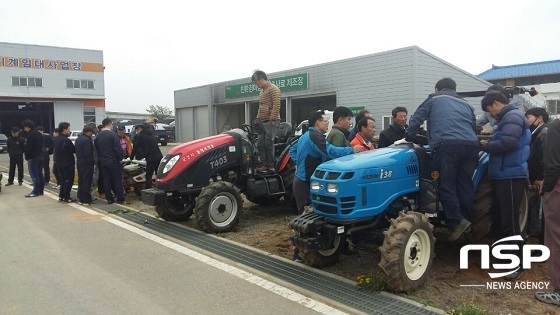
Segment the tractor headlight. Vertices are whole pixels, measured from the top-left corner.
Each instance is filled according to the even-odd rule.
[[[338,186],[336,184],[332,184],[330,183],[328,184],[327,185],[327,191],[330,193],[334,194],[338,193]]]
[[[164,174],[170,171],[173,167],[178,161],[180,158],[180,154],[178,155],[176,155],[170,159],[169,160],[165,165],[163,169],[163,172]]]
[[[320,185],[319,182],[315,181],[311,181],[310,186],[312,191],[313,190],[318,191],[320,189]]]

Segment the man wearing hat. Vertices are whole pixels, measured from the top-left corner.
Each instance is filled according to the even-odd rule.
[[[10,161],[8,182],[5,186],[9,186],[14,184],[15,169],[17,165],[18,173],[18,182],[21,187],[23,179],[23,155],[25,148],[25,139],[19,135],[19,128],[15,127],[12,127],[11,132],[12,137],[7,140],[7,150],[9,154]]]
[[[77,193],[78,203],[84,205],[90,205],[92,202],[91,193],[91,189],[94,171],[94,167],[95,163],[94,158],[94,147],[92,139],[95,129],[91,126],[86,125],[83,129],[82,134],[76,139],[75,143],[77,164],[78,176],[78,189]]]

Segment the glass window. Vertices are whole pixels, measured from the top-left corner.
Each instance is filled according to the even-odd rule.
[[[27,81],[27,77],[21,77],[19,78],[20,84],[18,85],[23,86],[28,86]]]
[[[79,89],[80,87],[80,80],[73,80],[73,88],[75,88]]]
[[[35,87],[35,78],[28,78],[28,85],[31,87]]]
[[[73,80],[71,79],[67,79],[66,82],[67,82],[66,84],[67,88],[73,88]]]
[[[80,83],[80,88],[83,89],[87,89],[87,80],[81,80]]]
[[[85,107],[83,108],[84,116],[84,121],[86,124],[91,122],[96,123],[95,116],[95,107]]]
[[[12,77],[12,86],[19,86],[19,77]]]
[[[44,85],[42,84],[43,82],[42,78],[35,78],[35,86],[37,87],[41,87]]]
[[[87,88],[90,89],[94,89],[94,81],[92,80],[88,80],[87,84]]]

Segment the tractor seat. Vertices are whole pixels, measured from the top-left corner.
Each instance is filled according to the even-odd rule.
[[[276,136],[274,140],[275,143],[286,143],[291,135],[292,135],[292,125],[288,122],[281,122],[277,125]]]

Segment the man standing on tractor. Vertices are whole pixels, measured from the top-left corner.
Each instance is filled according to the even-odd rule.
[[[506,237],[521,235],[519,216],[519,211],[523,196],[523,192],[527,184],[528,172],[527,162],[530,151],[531,133],[529,129],[529,124],[522,111],[509,104],[507,96],[497,91],[488,91],[482,100],[480,105],[484,111],[490,113],[498,122],[497,127],[491,141],[481,140],[480,144],[483,150],[491,154],[488,169],[489,177],[496,203],[495,216],[496,239],[499,240]],[[522,267],[514,272],[504,277],[506,280],[513,281],[518,279],[525,273]],[[523,241],[514,242],[519,246],[519,250],[512,250],[512,254],[517,255],[522,263],[522,251]]]
[[[406,130],[406,141],[413,141],[420,130],[420,125],[427,119],[428,127],[429,144],[433,153],[432,158],[432,171],[439,173],[439,196],[445,213],[446,223],[451,232],[449,240],[454,241],[464,233],[471,225],[469,219],[475,191],[472,182],[472,177],[478,163],[479,143],[476,133],[474,109],[456,93],[456,82],[450,78],[445,78],[438,81],[435,86],[435,93],[429,95],[427,99],[420,105],[410,119],[408,128]]]
[[[328,135],[326,140],[333,145],[339,147],[350,147],[350,142],[347,138],[350,132],[349,129],[351,124],[351,120],[353,116],[352,111],[348,108],[343,106],[339,106],[334,109],[333,114],[333,119],[334,125]]]
[[[371,139],[373,139],[376,130],[375,121],[373,118],[366,117],[357,122],[357,126],[360,131],[350,143],[351,147],[357,146],[361,146],[364,151],[376,149]]]
[[[324,111],[320,110],[315,112],[310,112],[308,120],[310,126],[307,132],[300,137],[297,143],[290,148],[290,156],[296,165],[296,172],[294,177],[293,186],[294,195],[299,215],[303,212],[305,207],[311,204],[310,193],[310,180],[311,176],[315,170],[322,162],[354,153],[362,152],[361,146],[351,147],[337,147],[329,143],[325,138],[325,134],[328,130],[329,122],[325,115]],[[300,262],[302,261],[298,254],[297,246],[294,252],[294,260]]]
[[[261,90],[259,96],[259,106],[257,116],[257,118],[261,120],[264,126],[264,130],[259,131],[257,146],[259,154],[260,162],[256,170],[261,173],[274,172],[274,148],[273,143],[276,133],[277,124],[280,120],[280,100],[281,96],[279,88],[267,79],[266,73],[260,70],[256,70],[251,78],[252,82]]]
[[[407,126],[407,116],[408,112],[405,107],[397,107],[392,110],[393,122],[392,124],[380,133],[378,144],[378,148],[387,147],[391,145],[396,141],[404,138]]]

